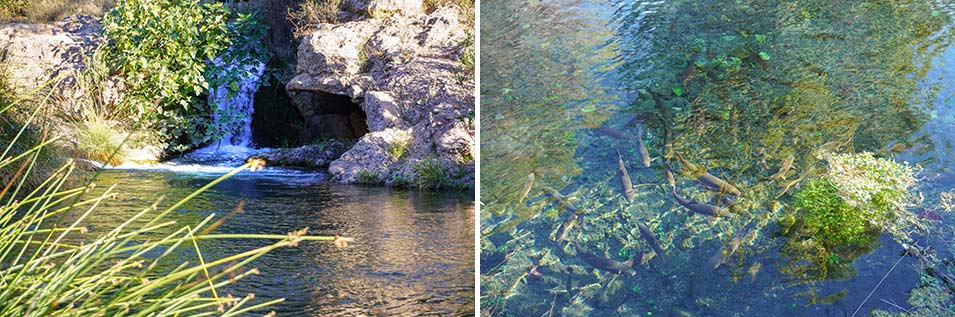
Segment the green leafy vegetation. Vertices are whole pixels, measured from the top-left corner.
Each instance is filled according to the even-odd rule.
[[[803,222],[814,238],[825,241],[825,245],[832,246],[843,244],[852,244],[861,245],[870,241],[871,237],[867,232],[872,228],[860,208],[850,207],[839,195],[835,186],[827,180],[816,179],[809,182],[795,195],[796,207],[802,210],[800,217]]]
[[[407,147],[407,143],[403,142],[397,142],[389,144],[388,149],[388,153],[393,157],[397,159],[402,159],[406,152]]]
[[[788,238],[781,251],[793,262],[783,268],[784,272],[806,282],[825,279],[845,279],[855,274],[849,264],[860,256],[872,250],[882,232],[888,232],[900,243],[912,242],[908,232],[922,227],[909,208],[915,205],[915,199],[909,190],[915,186],[915,168],[886,159],[872,157],[871,153],[837,154],[824,152],[820,155],[828,162],[828,170],[819,178],[812,179],[795,194],[795,223],[780,223]]]
[[[266,53],[259,43],[265,32],[252,15],[232,12],[221,3],[197,0],[178,1],[174,0],[147,1],[143,0],[122,0],[103,19],[104,33],[110,43],[106,57],[111,62],[111,67],[125,79],[131,93],[125,99],[138,121],[159,130],[170,140],[177,140],[175,150],[182,150],[218,138],[219,132],[211,118],[215,107],[198,98],[211,87],[222,85],[235,88],[236,81],[243,71],[237,67],[219,66],[211,62],[219,58],[224,66],[249,58],[263,58]]]

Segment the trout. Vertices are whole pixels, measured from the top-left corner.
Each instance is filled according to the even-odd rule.
[[[618,179],[620,183],[622,192],[625,198],[628,203],[632,203],[635,197],[635,192],[633,188],[631,179],[626,169],[622,156],[619,151],[616,151],[618,155]]]
[[[575,248],[578,256],[586,263],[592,267],[601,270],[616,274],[622,274],[635,275],[636,271],[632,267],[633,258],[624,262],[620,262],[599,256],[583,248],[579,244],[575,244]]]
[[[643,239],[649,244],[656,254],[660,256],[660,259],[665,261],[664,258],[664,252],[660,246],[655,236],[650,229],[643,224],[639,222],[637,225]]]
[[[679,195],[678,195],[674,189],[671,193],[676,199],[679,204],[689,209],[693,212],[709,216],[716,217],[732,217],[732,213],[731,213],[725,209],[716,206],[705,204],[700,203],[695,200],[687,200]]]

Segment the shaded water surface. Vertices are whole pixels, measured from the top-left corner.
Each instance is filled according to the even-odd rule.
[[[482,311],[495,315],[577,315],[768,316],[842,316],[918,312],[925,315],[952,314],[954,215],[944,202],[955,186],[952,156],[955,123],[955,79],[952,75],[954,7],[949,1],[860,2],[808,1],[510,1],[482,2],[482,238],[481,249]],[[802,215],[794,197],[811,180],[823,177],[828,169],[823,153],[861,153],[921,167],[918,184],[909,190],[923,199],[902,211],[918,217],[922,231],[908,226],[893,234],[876,232],[865,246],[827,247],[799,229]],[[676,202],[675,195],[709,204],[724,204],[696,180],[706,171],[739,187],[731,218],[716,219],[693,213]],[[906,256],[902,242],[927,248],[928,257]],[[621,160],[634,190],[625,194],[619,171]],[[638,143],[644,144],[650,162],[643,162]],[[789,161],[795,168],[774,176]],[[620,268],[630,262],[633,272]]]
[[[416,192],[374,187],[341,186],[322,182],[323,174],[310,172],[267,168],[263,171],[242,173],[217,185],[194,199],[168,217],[180,226],[196,224],[212,213],[227,220],[212,233],[248,233],[281,234],[307,227],[311,235],[340,235],[354,238],[355,242],[344,248],[338,248],[328,242],[302,242],[298,247],[278,249],[250,264],[262,272],[242,281],[228,291],[238,296],[254,292],[258,299],[286,298],[285,302],[272,307],[280,316],[323,315],[444,315],[473,310],[473,220],[473,202],[468,193],[448,192]],[[223,168],[201,167],[178,167],[179,172],[156,170],[106,170],[95,180],[99,186],[116,184],[120,199],[106,202],[87,221],[94,233],[115,226],[162,195],[167,196],[163,206],[169,205],[221,175]],[[267,245],[270,241],[254,240],[216,240],[199,243],[205,259],[219,258]],[[194,254],[182,255],[183,261],[196,261]]]

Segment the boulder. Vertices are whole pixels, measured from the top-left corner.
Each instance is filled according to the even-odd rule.
[[[0,60],[9,76],[8,82],[17,93],[29,93],[52,79],[62,76],[62,80],[54,87],[55,97],[50,99],[59,112],[69,116],[82,117],[84,108],[84,98],[89,94],[96,94],[95,98],[107,105],[118,104],[123,97],[126,88],[122,78],[115,76],[100,78],[83,86],[76,81],[78,72],[85,69],[92,53],[102,42],[102,28],[97,18],[85,15],[72,15],[59,22],[52,24],[23,24],[19,23],[0,25],[0,50],[3,54]],[[39,94],[34,98],[42,98]]]
[[[294,166],[309,167],[327,167],[330,162],[339,158],[352,144],[336,140],[332,140],[316,144],[308,145],[296,148],[278,149],[254,155],[251,157],[264,159],[270,165]]]
[[[398,177],[414,181],[416,167],[422,162],[430,160],[438,161],[450,177],[473,184],[474,162],[474,90],[473,71],[459,61],[464,45],[471,41],[454,8],[442,8],[430,14],[404,14],[342,23],[321,25],[303,39],[298,51],[297,75],[285,86],[307,122],[328,114],[329,94],[348,98],[364,112],[368,133],[360,137],[355,146],[330,165],[329,170],[335,180],[348,183],[357,182],[357,172],[364,170],[375,172],[387,179]],[[306,134],[321,135],[316,131],[331,125],[306,124]],[[397,146],[404,147],[403,154],[399,159],[388,153]]]

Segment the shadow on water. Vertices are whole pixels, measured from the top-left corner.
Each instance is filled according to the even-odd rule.
[[[928,286],[927,279],[947,279],[953,234],[951,213],[941,210],[952,183],[951,156],[955,82],[951,80],[953,6],[939,2],[907,1],[900,3],[805,1],[796,3],[767,1],[547,2],[502,1],[482,6],[482,106],[483,110],[482,137],[482,204],[482,246],[482,296],[483,311],[492,314],[540,315],[557,314],[783,315],[844,316],[858,312],[925,309],[924,297],[912,295]],[[850,248],[818,242],[819,236],[796,230],[805,219],[794,195],[828,170],[823,152],[852,153],[867,151],[884,158],[921,164],[917,192],[925,198],[905,213],[917,213],[926,229],[904,228],[904,234],[872,232],[866,243]],[[741,189],[734,204],[715,199],[696,181],[707,172]],[[674,195],[728,207],[734,217],[717,219],[693,214],[674,200]],[[622,194],[617,150],[629,175],[633,194]],[[905,256],[903,246],[915,243],[935,253],[927,257]],[[645,144],[650,161],[645,167],[637,141]],[[922,270],[930,259],[940,259],[937,271]],[[635,261],[635,275],[615,269]],[[654,239],[647,239],[636,224],[644,224]],[[654,254],[651,243],[657,243],[665,254]],[[577,95],[572,87],[581,87],[590,94]]]
[[[285,297],[286,301],[270,308],[276,310],[280,316],[395,315],[452,314],[474,310],[473,202],[466,193],[405,191],[385,188],[337,185],[322,182],[323,175],[312,172],[273,169],[259,172],[243,172],[219,184],[191,201],[168,217],[181,225],[193,225],[213,213],[225,221],[211,233],[248,233],[281,234],[307,227],[311,235],[339,235],[356,239],[344,249],[325,242],[303,242],[297,247],[279,249],[256,260],[250,266],[262,271],[221,292],[242,296],[249,292],[266,299]],[[218,177],[219,173],[199,173],[135,170],[107,170],[95,182],[101,185],[119,184],[120,199],[105,202],[88,220],[92,235],[124,221],[132,213],[152,204],[161,193],[167,197],[163,205],[168,205]],[[206,240],[199,243],[204,259],[215,259],[267,245],[269,240]],[[197,261],[191,250],[181,255],[182,261]]]

